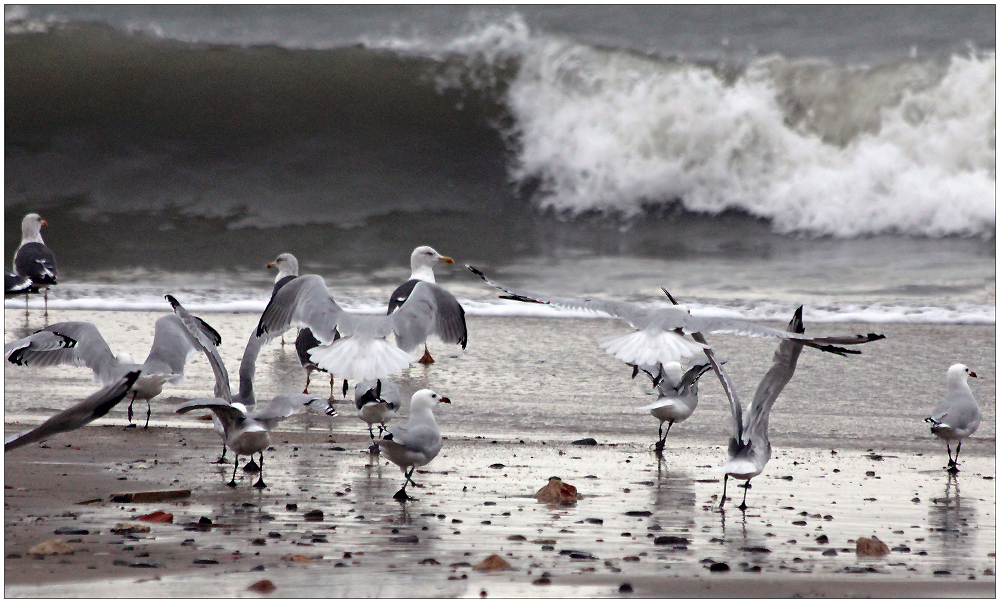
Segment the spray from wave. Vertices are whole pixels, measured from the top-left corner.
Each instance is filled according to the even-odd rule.
[[[879,234],[991,237],[995,230],[995,52],[969,52],[945,62],[914,57],[881,65],[851,68],[817,60],[789,60],[780,56],[753,58],[743,65],[702,64],[589,46],[552,36],[535,35],[517,15],[443,43],[395,39],[374,41],[372,45],[436,57],[444,65],[438,75],[438,87],[488,89],[500,94],[511,119],[503,128],[514,156],[508,174],[521,188],[531,191],[537,207],[568,217],[595,211],[632,218],[656,206],[678,203],[688,211],[716,214],[734,209],[771,220],[775,231],[851,237]]]

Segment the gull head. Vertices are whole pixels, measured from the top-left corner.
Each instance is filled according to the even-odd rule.
[[[41,227],[47,225],[46,221],[42,219],[40,215],[36,213],[30,213],[25,215],[22,221],[22,240],[29,241],[41,242],[41,237],[40,233]]]
[[[966,382],[968,377],[978,378],[975,372],[971,371],[966,365],[959,363],[951,366],[948,371],[948,382]]]
[[[421,246],[414,249],[411,255],[411,267],[422,265],[431,266],[438,262],[451,263],[455,263],[452,258],[439,254],[436,250],[429,246]]]
[[[416,410],[421,409],[431,410],[439,403],[451,403],[450,399],[440,395],[429,389],[421,389],[412,395],[410,409],[411,413]]]
[[[270,269],[277,268],[279,272],[276,277],[275,282],[287,276],[298,276],[298,262],[294,255],[287,253],[281,253],[274,261],[267,264],[266,268]]]

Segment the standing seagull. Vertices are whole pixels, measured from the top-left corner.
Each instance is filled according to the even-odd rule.
[[[855,345],[883,339],[885,335],[873,334],[842,337],[810,338],[735,318],[707,317],[693,317],[685,306],[655,307],[610,300],[594,300],[543,296],[514,290],[491,280],[476,268],[466,265],[468,269],[479,276],[488,284],[504,292],[500,298],[601,312],[628,322],[635,330],[625,335],[609,338],[599,345],[624,363],[635,366],[666,364],[688,358],[710,348],[707,344],[686,339],[684,335],[708,332],[722,332],[750,336],[795,339],[804,345],[839,355],[856,354],[861,352],[843,348],[838,345]]]
[[[124,399],[139,375],[139,371],[133,371],[125,374],[118,380],[73,406],[51,417],[36,428],[5,439],[5,453],[31,443],[46,439],[55,434],[77,429],[105,415],[116,405]]]
[[[47,316],[47,298],[48,288],[57,283],[57,269],[54,255],[50,249],[45,245],[41,235],[41,227],[48,224],[36,213],[29,213],[22,219],[22,239],[14,258],[13,268],[16,275],[29,278],[34,286],[39,288],[44,287],[45,312]],[[28,292],[25,292],[26,310],[28,301]]]
[[[658,454],[662,454],[667,436],[673,424],[682,422],[692,415],[698,405],[698,381],[703,374],[711,369],[711,363],[706,360],[690,361],[688,370],[683,373],[680,363],[674,362],[662,365],[654,382],[659,395],[656,402],[640,407],[641,410],[648,410],[659,421],[658,440],[654,448]],[[665,433],[663,429],[664,421],[669,423]]]
[[[346,312],[332,298],[322,277],[315,275],[304,275],[291,280],[273,296],[261,317],[256,333],[271,339],[293,326],[310,328],[320,345],[309,350],[310,360],[329,372],[351,380],[379,379],[403,370],[415,359],[414,352],[432,333],[446,342],[460,344],[464,349],[467,343],[467,333],[463,309],[454,296],[435,284],[418,280],[403,305],[389,316],[365,316]],[[396,345],[388,344],[387,337],[394,333]]]
[[[405,477],[403,487],[393,495],[394,499],[401,501],[412,500],[404,491],[408,484],[416,485],[411,478],[416,467],[424,466],[433,460],[442,448],[443,439],[433,414],[433,408],[439,403],[450,403],[449,399],[428,389],[424,389],[412,394],[409,421],[404,425],[393,425],[387,429],[388,433],[378,443],[390,461],[399,466]]]
[[[935,408],[930,416],[924,420],[931,424],[931,433],[946,442],[949,455],[948,471],[953,474],[958,472],[957,462],[961,447],[962,440],[972,435],[978,428],[982,419],[982,414],[967,382],[968,377],[978,378],[965,364],[953,364],[947,372],[947,390],[944,398]],[[952,458],[950,446],[951,442],[958,442],[954,458]]]
[[[373,425],[378,424],[380,438],[386,429],[385,423],[393,417],[400,407],[401,399],[399,388],[392,382],[386,379],[360,381],[355,388],[355,405],[358,410],[358,417],[367,423],[372,445],[370,452],[377,453],[379,448],[375,441],[375,436],[372,430]]]
[[[741,404],[726,374],[717,363],[713,363],[729,397],[732,415],[732,435],[729,441],[729,458],[717,471],[725,473],[724,486],[720,507],[724,506],[726,498],[726,488],[729,477],[746,480],[743,500],[738,508],[746,510],[746,492],[750,487],[750,480],[762,472],[770,458],[772,449],[768,437],[768,423],[770,410],[778,396],[793,376],[803,344],[800,340],[784,339],[775,352],[772,366],[759,384],[747,414],[743,417]],[[803,334],[802,305],[795,312],[788,326],[788,332]]]
[[[319,366],[309,358],[309,351],[321,343],[314,337],[311,330],[305,327],[299,330],[295,343],[295,350],[300,363],[306,371],[307,378],[303,393],[307,395],[312,371],[328,372]],[[266,265],[268,269],[274,268],[278,269],[272,293],[272,298],[285,284],[298,277],[298,262],[294,255],[287,253],[282,253],[272,262]],[[330,400],[334,399],[334,375],[330,373],[330,385],[331,389]],[[335,333],[334,339],[339,338],[339,334]],[[282,334],[282,345],[284,345],[284,339]]]
[[[282,420],[290,416],[299,409],[323,398],[300,394],[283,394],[276,396],[260,411],[248,412],[243,404],[233,401],[226,369],[213,339],[205,336],[198,327],[197,319],[189,314],[173,296],[167,294],[166,298],[185,327],[206,355],[215,375],[215,398],[196,399],[182,405],[175,411],[180,414],[199,409],[209,409],[221,424],[226,447],[233,451],[236,456],[232,480],[226,485],[236,487],[235,477],[239,464],[239,455],[250,455],[252,462],[254,453],[260,453],[260,477],[253,487],[266,488],[263,478],[263,452],[271,443],[269,432]],[[252,400],[252,380],[257,352],[261,341],[252,335],[241,365],[241,399],[249,392]],[[250,381],[244,383],[245,374]],[[336,417],[336,412],[328,413]]]
[[[145,362],[137,365],[129,354],[115,355],[95,325],[88,322],[64,322],[52,324],[27,337],[5,345],[4,356],[10,364],[41,367],[65,364],[90,368],[95,379],[105,385],[117,382],[125,373],[141,369],[141,375],[131,387],[132,398],[128,410],[129,427],[136,427],[132,422],[134,401],[138,398],[147,402],[146,430],[151,413],[150,400],[160,394],[165,383],[178,383],[183,381],[185,363],[199,350],[193,338],[176,315],[165,315],[156,320],[153,342]],[[192,317],[201,332],[217,344],[222,343],[218,332],[200,318]]]
[[[454,260],[448,256],[443,256],[429,246],[421,246],[414,249],[410,257],[411,273],[410,279],[401,285],[391,294],[387,310],[387,315],[391,314],[406,301],[418,282],[436,283],[433,268],[438,262],[453,264]],[[424,365],[434,363],[425,342],[425,350],[423,355],[418,361]],[[464,325],[464,313],[463,315],[463,327]]]

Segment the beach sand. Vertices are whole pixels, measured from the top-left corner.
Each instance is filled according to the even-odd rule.
[[[125,404],[83,429],[5,454],[5,595],[10,597],[255,596],[247,587],[266,578],[277,587],[272,596],[381,597],[600,597],[626,595],[645,597],[718,596],[995,596],[995,328],[957,325],[805,325],[811,334],[883,331],[888,339],[865,346],[861,357],[839,358],[807,349],[771,417],[772,460],[748,493],[746,513],[736,508],[744,491],[731,482],[726,510],[717,510],[722,481],[712,470],[724,461],[729,416],[718,381],[705,379],[698,411],[671,431],[662,460],[651,453],[657,422],[638,407],[651,401],[648,382],[629,380],[630,370],[597,348],[599,338],[622,332],[622,324],[607,320],[470,317],[468,350],[431,341],[437,364],[410,368],[398,381],[404,394],[429,386],[454,401],[435,412],[447,440],[440,455],[414,478],[425,487],[409,490],[418,499],[401,505],[390,497],[403,482],[398,468],[368,454],[367,428],[341,400],[339,418],[310,412],[283,422],[265,459],[263,492],[250,487],[257,476],[239,472],[236,489],[225,486],[234,466],[213,464],[222,445],[206,421],[170,412],[183,399],[210,395],[213,379],[204,359],[189,362],[188,379],[154,401],[151,429],[123,431]],[[35,369],[5,365],[5,436],[18,432],[97,389],[84,368]],[[946,452],[921,421],[944,392],[944,371],[961,360],[983,377],[970,383],[985,413],[981,429],[963,446],[961,472],[951,479],[944,470]],[[151,340],[155,312],[50,312],[49,321],[95,321],[114,348],[143,358]],[[746,405],[777,344],[773,340],[708,336],[726,359]],[[304,379],[291,347],[274,342],[259,357],[259,392],[301,391]],[[256,315],[203,314],[223,335],[222,353],[233,373]],[[550,506],[530,497],[555,474],[584,495],[574,506]],[[113,492],[190,489],[190,498],[160,503],[111,503]],[[127,535],[110,532],[117,525],[158,509],[174,515],[172,524],[149,524],[151,532]],[[36,313],[25,329],[22,312],[5,311],[6,341],[42,326]],[[27,554],[33,545],[56,537],[68,542],[75,554],[43,557]],[[883,558],[857,556],[854,541],[875,535],[893,550]],[[471,568],[492,553],[503,556],[514,571],[484,573]],[[330,381],[316,374],[310,391],[326,395]],[[571,441],[594,437],[594,446],[573,445]],[[304,514],[322,510],[322,519],[310,522]]]

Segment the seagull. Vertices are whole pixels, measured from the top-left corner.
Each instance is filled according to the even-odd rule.
[[[21,276],[9,270],[5,270],[5,298],[10,297],[15,297],[19,295],[37,294],[39,291],[30,278],[26,276]]]
[[[124,399],[140,375],[140,371],[130,371],[114,382],[73,406],[51,417],[38,427],[5,439],[5,453],[32,443],[47,439],[54,434],[75,430],[105,415],[116,405]]]
[[[768,423],[770,410],[778,396],[794,374],[799,356],[804,344],[800,339],[784,339],[779,345],[774,355],[773,364],[758,386],[747,414],[743,415],[742,406],[726,374],[714,359],[710,359],[723,384],[729,399],[732,415],[732,434],[728,445],[729,459],[717,471],[725,474],[720,510],[724,505],[726,498],[726,488],[729,478],[745,479],[743,500],[738,508],[746,510],[746,494],[750,487],[750,480],[762,472],[770,458],[772,449],[768,437]],[[788,326],[788,332],[803,334],[802,305],[795,312]]]
[[[44,287],[45,311],[47,316],[47,295],[49,287],[57,283],[57,269],[54,255],[50,249],[45,245],[41,235],[41,227],[48,224],[36,213],[29,213],[22,219],[22,240],[14,256],[13,270],[16,275],[29,278],[35,287]],[[27,310],[28,292],[25,292],[26,306]]]
[[[418,346],[434,333],[445,342],[467,346],[467,333],[463,309],[454,296],[435,284],[424,281],[417,282],[403,304],[389,316],[365,316],[346,312],[332,298],[322,277],[315,275],[303,275],[291,280],[274,295],[263,312],[256,331],[257,335],[272,338],[293,326],[310,328],[320,345],[310,350],[309,354],[312,361],[329,372],[351,380],[381,379],[408,367]],[[396,346],[387,342],[390,333],[395,334]]]
[[[91,368],[95,380],[107,385],[118,381],[124,374],[136,370],[142,372],[131,388],[132,397],[128,410],[129,427],[136,427],[132,422],[134,401],[138,398],[147,402],[146,430],[151,413],[150,400],[160,394],[165,383],[180,383],[184,378],[184,367],[189,358],[200,350],[194,340],[177,316],[170,314],[156,319],[153,342],[145,362],[137,365],[129,354],[114,355],[96,326],[88,322],[63,322],[50,325],[27,337],[4,345],[4,355],[7,361],[15,365],[44,367],[66,364]],[[203,335],[210,338],[217,344],[222,342],[218,332],[200,318],[192,317]]]
[[[673,424],[682,422],[692,415],[698,405],[698,381],[703,374],[712,369],[711,363],[706,360],[699,361],[692,359],[688,364],[689,368],[684,372],[680,363],[674,362],[658,366],[659,370],[653,381],[659,395],[656,402],[640,407],[640,410],[648,410],[660,422],[655,450],[658,454],[662,454],[667,436]],[[664,421],[668,423],[665,433],[663,429]]]
[[[308,386],[310,382],[311,373],[315,371],[328,372],[312,361],[309,355],[309,350],[321,344],[313,335],[311,329],[303,328],[299,330],[295,343],[295,349],[300,363],[305,370],[307,378],[303,393],[308,395]],[[290,253],[282,253],[272,262],[266,265],[268,269],[277,268],[278,272],[272,292],[272,297],[286,284],[298,276],[298,260]],[[334,375],[330,373],[330,385],[331,389],[330,400],[334,399]],[[339,333],[334,332],[334,340],[339,339]],[[282,334],[282,346],[284,341]]]
[[[930,417],[924,419],[931,424],[931,433],[946,442],[949,455],[948,471],[953,474],[958,472],[957,462],[961,447],[962,440],[972,435],[978,428],[982,419],[982,413],[967,382],[968,377],[978,378],[965,364],[953,364],[947,372],[947,390],[944,398],[934,409]],[[954,458],[952,458],[950,444],[957,441],[957,446]]]
[[[379,438],[386,430],[386,422],[393,417],[400,407],[401,399],[399,388],[391,381],[382,379],[359,382],[355,388],[355,405],[358,410],[358,417],[368,424],[368,429],[372,444],[371,453],[378,453],[379,448],[375,441],[375,436],[372,430],[374,424],[379,424]]]
[[[242,402],[234,402],[230,387],[227,372],[213,339],[205,335],[198,327],[198,319],[190,315],[173,296],[167,294],[166,299],[171,305],[175,313],[206,355],[216,378],[214,397],[192,400],[180,406],[175,412],[181,414],[198,409],[209,409],[221,424],[226,446],[236,454],[233,476],[227,486],[236,487],[235,477],[239,464],[239,455],[249,455],[252,463],[254,453],[260,453],[260,477],[253,487],[258,488],[267,487],[263,480],[263,452],[271,443],[269,432],[282,420],[290,416],[300,409],[323,398],[302,394],[281,394],[274,397],[261,411],[249,412]],[[256,355],[262,340],[254,334],[248,343],[241,366],[241,398],[252,397],[252,384]],[[327,415],[336,416],[337,412],[328,410]]]
[[[661,307],[650,307],[628,302],[551,297],[516,291],[491,280],[476,268],[466,265],[468,269],[479,276],[488,284],[506,293],[500,298],[601,312],[628,322],[636,331],[606,340],[599,345],[620,360],[634,366],[666,364],[690,358],[708,348],[707,344],[687,339],[683,335],[698,332],[724,332],[747,336],[774,337],[797,340],[808,346],[840,355],[861,353],[838,345],[855,345],[883,339],[884,335],[873,333],[848,337],[809,338],[735,318],[694,317],[684,305]]]
[[[407,300],[417,283],[422,282],[436,284],[433,268],[438,262],[453,264],[454,260],[448,256],[443,256],[429,246],[421,246],[414,249],[410,257],[411,274],[410,279],[401,285],[391,294],[387,310],[387,316],[391,314]],[[417,361],[425,365],[434,363],[425,342],[425,350],[423,356]],[[465,326],[463,312],[462,319],[463,331]]]
[[[405,477],[403,487],[394,494],[393,498],[400,501],[413,500],[404,492],[407,484],[417,485],[410,479],[416,467],[424,466],[433,460],[442,448],[443,440],[432,411],[438,403],[452,403],[449,399],[428,389],[421,389],[411,396],[409,421],[404,425],[394,425],[387,428],[387,434],[377,442],[390,461],[399,466]]]

